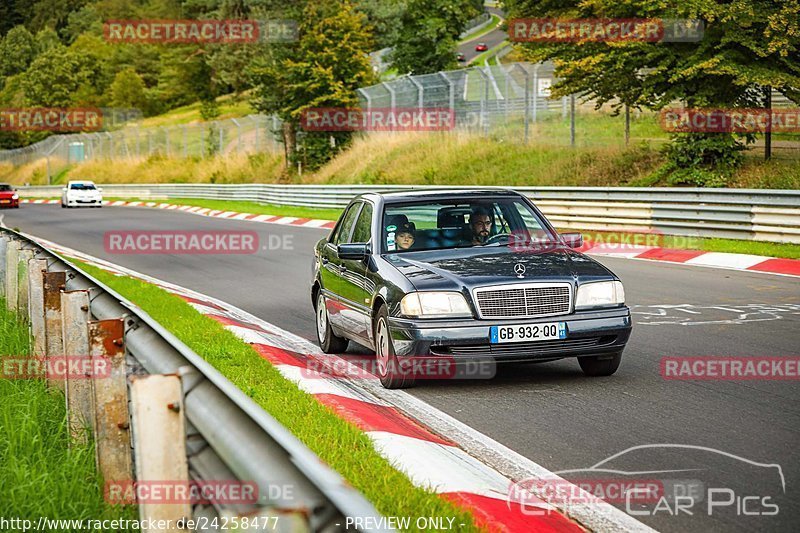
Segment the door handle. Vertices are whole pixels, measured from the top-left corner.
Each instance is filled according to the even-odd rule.
[[[347,267],[345,265],[341,265],[339,268],[340,273],[343,273],[347,271]]]
[[[326,257],[322,257],[321,259],[321,263],[322,265],[326,265],[330,262],[329,261]]]

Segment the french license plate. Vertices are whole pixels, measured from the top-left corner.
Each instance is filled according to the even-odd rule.
[[[9,200],[0,200],[0,204],[9,204],[12,202]]]
[[[502,326],[490,326],[490,343],[495,344],[503,343],[526,342],[545,340],[562,339],[566,338],[566,322],[558,322],[554,323],[525,324]]]

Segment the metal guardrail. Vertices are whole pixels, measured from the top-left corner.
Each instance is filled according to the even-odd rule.
[[[289,518],[289,527],[277,525],[279,531],[306,531],[331,532],[345,530],[345,517],[375,517],[366,523],[379,524],[380,516],[371,503],[326,465],[283,426],[207,362],[142,310],[67,260],[23,235],[6,228],[0,229],[0,280],[17,280],[16,269],[34,276],[46,260],[45,280],[50,273],[66,273],[61,292],[88,291],[90,320],[124,320],[124,335],[122,341],[127,357],[127,377],[142,374],[177,375],[181,378],[183,393],[182,409],[187,429],[186,448],[190,478],[196,481],[236,480],[256,483],[259,488],[259,498],[256,504],[196,504],[193,509],[194,518],[277,515]],[[29,293],[34,281],[19,284],[19,308],[33,309]],[[276,495],[270,488],[291,486],[291,494]]]
[[[518,187],[514,189],[530,197],[557,227],[603,231],[650,231],[671,235],[725,238],[779,242],[800,243],[800,190],[662,188]],[[465,187],[443,187],[372,185],[287,185],[265,184],[111,184],[102,186],[107,197],[134,198],[153,200],[193,198],[250,201],[267,204],[330,208],[342,208],[356,195],[367,192],[431,189],[461,189]],[[22,197],[52,197],[61,195],[60,187],[20,187]]]

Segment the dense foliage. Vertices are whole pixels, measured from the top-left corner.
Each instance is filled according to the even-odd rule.
[[[773,88],[796,102],[800,102],[800,0],[705,0],[693,1],[667,0],[656,2],[649,0],[507,0],[510,18],[542,17],[557,18],[638,18],[699,19],[705,23],[705,34],[700,42],[578,42],[538,42],[521,45],[526,57],[534,61],[553,60],[562,79],[553,89],[556,96],[577,93],[593,99],[599,104],[610,103],[618,108],[624,105],[659,109],[679,101],[689,107],[738,108],[764,107],[768,88]],[[753,136],[740,136],[723,133],[685,133],[674,135],[674,145],[666,149],[670,162],[666,171],[675,173],[672,181],[699,184],[724,184],[725,178],[741,161],[740,153],[744,143],[752,140]]]

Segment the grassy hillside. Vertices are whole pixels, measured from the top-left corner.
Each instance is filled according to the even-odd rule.
[[[55,177],[56,184],[71,179],[91,179],[103,183],[150,183],[183,182],[228,183],[271,182],[366,184],[601,186],[652,186],[669,185],[651,176],[663,161],[659,148],[667,138],[650,116],[631,121],[631,145],[624,146],[621,117],[586,113],[580,115],[576,129],[576,147],[569,147],[569,125],[558,113],[531,126],[528,143],[524,144],[522,124],[518,122],[494,129],[487,138],[477,133],[375,133],[359,137],[351,147],[317,172],[300,175],[284,175],[281,153],[250,155],[229,154],[209,159],[174,159],[155,156],[148,158],[112,161],[96,160],[68,168]],[[746,163],[729,183],[731,187],[800,189],[800,158],[789,158],[785,152],[769,162],[764,162],[761,153],[754,151],[748,154]],[[0,163],[0,182],[46,184],[46,166],[44,160],[16,169]],[[188,108],[175,114],[174,119],[188,119],[196,111]]]

